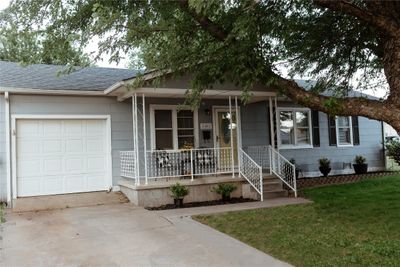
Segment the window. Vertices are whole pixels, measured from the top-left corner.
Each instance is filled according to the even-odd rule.
[[[152,121],[151,125],[152,139],[152,148],[158,150],[169,150],[186,148],[191,147],[195,147],[195,132],[196,128],[197,114],[190,110],[183,109],[179,109],[175,106],[156,106],[151,108],[151,117]]]
[[[336,125],[337,145],[340,146],[351,146],[354,144],[353,143],[352,122],[351,117],[337,116],[336,119]]]
[[[360,145],[359,125],[359,121],[358,116],[342,117],[328,116],[329,140],[329,146],[355,146]]]
[[[160,149],[172,149],[174,148],[173,139],[173,131],[172,114],[172,110],[155,110],[154,112],[155,130],[155,146],[157,150]]]
[[[178,148],[180,149],[184,147],[190,146],[194,147],[194,116],[192,111],[190,110],[181,110],[177,112],[177,125],[178,137],[177,135],[178,141]]]
[[[279,138],[281,147],[285,148],[286,147],[311,147],[311,119],[310,110],[306,109],[279,109]]]

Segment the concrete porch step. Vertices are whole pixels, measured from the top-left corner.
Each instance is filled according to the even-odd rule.
[[[281,181],[264,181],[263,186],[264,191],[268,191],[281,190],[283,189],[283,186]]]
[[[264,199],[270,199],[282,197],[286,197],[288,196],[288,192],[285,190],[282,189],[280,190],[264,191],[263,193]]]

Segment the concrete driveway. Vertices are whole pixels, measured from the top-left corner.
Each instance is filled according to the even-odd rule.
[[[290,266],[208,227],[195,222],[188,217],[177,216],[167,217],[165,213],[153,212],[127,204],[120,204],[73,208],[58,210],[36,212],[10,213],[6,216],[7,222],[0,226],[0,266],[220,266]]]

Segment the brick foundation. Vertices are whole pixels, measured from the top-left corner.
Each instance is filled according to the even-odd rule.
[[[375,173],[370,173],[359,175],[354,174],[346,175],[329,176],[325,178],[325,177],[303,178],[297,180],[297,188],[300,189],[306,188],[317,187],[326,185],[339,184],[350,183],[359,181],[372,178],[376,178],[384,176],[388,176],[395,175],[399,174],[399,172],[373,172]]]

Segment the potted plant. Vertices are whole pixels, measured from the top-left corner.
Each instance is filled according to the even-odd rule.
[[[223,203],[231,201],[230,200],[230,194],[237,189],[237,186],[234,184],[226,183],[222,183],[224,184],[218,184],[218,186],[213,188],[212,191],[217,193],[217,194],[221,195]]]
[[[183,201],[184,197],[188,195],[189,191],[187,187],[182,185],[178,183],[176,183],[170,187],[171,196],[174,198],[174,204],[176,208],[180,208],[183,207]]]
[[[354,160],[355,164],[353,164],[353,167],[356,174],[363,174],[367,173],[368,169],[368,164],[366,162],[366,158],[361,155],[357,155]]]
[[[327,158],[324,157],[319,159],[319,169],[321,173],[322,173],[324,177],[327,177],[331,170],[330,164],[330,160]]]

